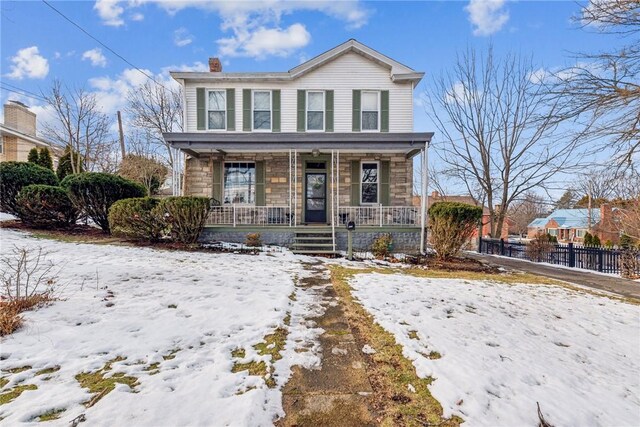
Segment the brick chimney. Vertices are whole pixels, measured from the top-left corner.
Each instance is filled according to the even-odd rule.
[[[600,206],[600,223],[606,227],[610,225],[611,224],[613,219],[612,216],[612,208],[611,204],[607,203],[602,203]]]
[[[36,114],[30,111],[26,105],[18,101],[10,100],[4,105],[4,124],[7,126],[29,135],[36,136]]]
[[[434,191],[431,193],[431,197],[434,198],[439,198],[440,196],[439,192],[438,191]]]
[[[209,58],[209,66],[210,72],[222,72],[222,65],[219,58],[215,57],[211,57],[213,58]]]

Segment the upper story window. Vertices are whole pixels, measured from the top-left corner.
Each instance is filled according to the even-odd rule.
[[[213,130],[222,130],[226,129],[226,90],[212,90],[208,92],[208,129]]]
[[[325,95],[323,91],[308,91],[307,94],[307,130],[314,131],[324,131]]]
[[[224,204],[255,204],[256,174],[255,162],[225,162],[224,167],[224,182],[223,186],[224,190],[223,201]]]
[[[362,125],[361,129],[364,130],[378,131],[380,123],[380,91],[362,91],[361,100],[361,121]]]
[[[253,91],[253,130],[264,130],[268,131],[272,129],[272,108],[271,91]]]
[[[379,195],[379,166],[378,162],[361,162],[361,204],[376,204],[379,200],[378,193]]]

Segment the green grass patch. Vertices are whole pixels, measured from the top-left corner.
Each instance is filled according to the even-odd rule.
[[[292,314],[288,313],[287,314],[283,320],[283,323],[287,326],[289,326],[291,321],[291,315]]]
[[[442,357],[440,353],[436,351],[431,351],[427,356],[429,359],[434,360],[440,359]]]
[[[264,341],[253,346],[257,351],[259,355],[270,355],[272,362],[282,359],[281,352],[284,348],[288,331],[282,328],[277,328],[273,333],[265,336]]]
[[[35,390],[38,388],[36,385],[31,384],[27,385],[18,385],[14,387],[8,391],[4,393],[0,394],[0,405],[3,405],[9,403],[19,397],[24,391]]]
[[[75,378],[83,388],[87,388],[93,395],[89,401],[85,402],[85,406],[90,407],[94,405],[107,394],[115,388],[116,383],[125,384],[133,391],[137,385],[137,378],[132,376],[127,376],[123,373],[116,373],[110,376],[106,376],[112,369],[113,363],[125,360],[125,358],[119,356],[105,363],[103,369],[93,372],[84,372],[76,375]]]
[[[36,376],[51,374],[56,372],[60,370],[60,366],[54,366],[54,367],[42,369],[36,372],[35,375]]]
[[[347,318],[357,341],[369,343],[377,352],[366,357],[367,373],[374,390],[372,397],[380,415],[379,426],[415,426],[436,425],[445,427],[458,426],[464,421],[456,416],[449,418],[443,417],[443,410],[441,405],[431,394],[428,387],[434,378],[418,378],[413,363],[402,355],[402,346],[397,343],[394,336],[375,322],[372,316],[352,296],[349,281],[355,274],[365,274],[384,270],[384,274],[400,272],[392,269],[349,269],[339,266],[331,266],[331,275],[334,288],[344,307]],[[409,384],[415,389],[415,393],[409,392]]]
[[[60,418],[61,414],[67,410],[63,408],[64,409],[52,409],[36,417],[40,423],[41,422],[52,421]]]
[[[235,358],[243,358],[246,356],[246,352],[245,349],[241,348],[235,348],[231,353],[231,355]]]
[[[181,349],[178,348],[171,350],[169,353],[163,356],[163,360],[168,361],[166,360],[171,360],[175,359],[176,355]]]
[[[0,378],[0,389],[4,388],[9,382],[11,380],[7,379],[9,378],[4,377]]]
[[[9,369],[4,371],[12,374],[20,373],[33,368],[31,367],[33,366],[25,365],[27,366],[18,367]]]
[[[415,340],[419,340],[419,338],[417,333],[418,332],[414,330],[410,330],[408,333],[408,337],[411,339]]]
[[[268,372],[266,363],[263,361],[258,362],[253,361],[245,363],[234,363],[232,370],[233,373],[236,373],[244,371],[248,371],[248,375],[261,376],[266,376]]]
[[[297,300],[296,296],[295,291],[291,293],[288,298],[292,301],[297,301]]]

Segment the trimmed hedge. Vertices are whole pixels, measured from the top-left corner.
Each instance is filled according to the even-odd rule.
[[[73,205],[68,195],[67,191],[60,187],[47,185],[36,184],[23,187],[16,199],[17,206],[19,213],[19,217],[22,221],[35,227],[67,227],[75,224],[78,218],[78,212]]]
[[[164,232],[167,228],[167,222],[165,221],[164,214],[158,207],[160,200],[149,197],[142,198],[133,198],[116,201],[109,210],[109,223],[112,234],[156,242],[162,238]]]
[[[436,202],[428,209],[430,236],[432,244],[439,258],[444,259],[457,255],[464,246],[469,240],[481,222],[483,212],[482,208],[468,204],[456,202]]]
[[[108,217],[110,207],[119,200],[146,196],[146,190],[142,185],[126,179],[119,176],[105,173],[87,172],[84,173],[69,175],[61,182],[61,186],[68,190],[70,198],[74,205],[96,223],[104,232],[110,232]]]
[[[193,197],[177,196],[162,199],[158,207],[163,213],[169,225],[171,237],[176,241],[188,244],[195,243],[203,229],[210,210],[210,199],[206,197]]]
[[[55,175],[51,170],[35,164],[26,162],[18,162],[10,161],[0,163],[0,211],[19,216],[16,198],[23,187],[34,184],[41,184],[53,186],[58,185],[58,181]]]

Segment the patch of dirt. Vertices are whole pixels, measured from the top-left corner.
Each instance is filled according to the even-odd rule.
[[[433,255],[424,256],[420,255],[418,256],[406,256],[403,262],[412,265],[421,266],[425,266],[430,269],[435,269],[447,271],[464,271],[485,273],[492,274],[498,274],[502,273],[498,267],[484,263],[476,259],[465,257],[460,257],[450,258],[446,260],[439,260]]]

